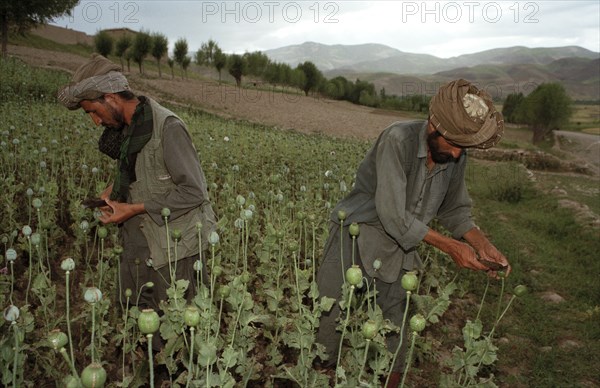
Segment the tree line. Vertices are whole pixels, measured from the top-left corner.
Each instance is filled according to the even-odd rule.
[[[220,83],[222,70],[226,69],[235,80],[237,86],[241,87],[243,77],[254,77],[275,87],[293,87],[302,90],[307,97],[311,92],[330,99],[350,101],[352,103],[371,107],[407,111],[428,112],[430,97],[423,95],[396,96],[386,94],[385,87],[376,92],[375,84],[357,79],[353,82],[340,75],[328,80],[313,62],[307,61],[299,64],[294,68],[287,64],[273,61],[261,51],[240,54],[225,54],[213,39],[201,44],[194,57],[195,63],[201,66],[213,67],[218,71]],[[533,133],[533,142],[538,143],[543,140],[554,130],[567,124],[572,114],[572,102],[562,85],[558,83],[545,83],[540,85],[526,97],[521,93],[514,93],[507,96],[503,104],[502,111],[506,122],[531,126]],[[156,59],[161,77],[160,63],[162,58],[166,57],[173,76],[173,65],[178,63],[183,78],[191,61],[186,40],[182,38],[174,43],[173,59],[167,56],[168,39],[160,33],[151,34],[141,31],[132,38],[128,35],[121,36],[117,41],[114,54],[123,60],[133,59],[139,66],[139,71],[143,72],[142,63],[145,57],[149,54]],[[96,50],[105,56],[111,53],[113,44],[111,35],[102,30],[95,37]]]
[[[327,80],[312,62],[306,61],[293,68],[287,64],[272,61],[262,52],[226,55],[214,40],[208,40],[195,54],[193,60],[199,65],[213,67],[219,72],[219,82],[224,68],[234,78],[238,87],[242,86],[242,77],[251,76],[275,86],[300,88],[306,95],[314,93],[325,97],[373,107],[410,111],[428,112],[429,97],[422,95],[403,96],[387,95],[384,87],[377,93],[374,84],[357,79],[355,83],[341,76]],[[505,119],[509,123],[528,125],[533,131],[533,143],[539,143],[555,130],[567,124],[573,113],[571,100],[560,83],[546,83],[538,86],[533,92],[526,96],[521,93],[509,94],[505,100],[502,109]],[[129,72],[132,59],[138,66],[139,72],[143,73],[143,62],[149,55],[156,60],[160,77],[162,77],[162,61],[166,60],[173,78],[175,64],[180,68],[182,78],[187,76],[187,69],[192,61],[185,38],[175,42],[172,56],[168,56],[168,38],[162,34],[142,31],[133,35],[123,35],[115,41],[107,31],[99,31],[95,37],[95,47],[98,52],[106,56],[113,54],[119,58],[123,69],[126,62]],[[66,14],[70,15],[78,0],[19,0],[19,1],[0,1],[0,42],[2,57],[6,57],[9,31],[25,32],[30,28]]]
[[[292,68],[289,64],[273,61],[261,51],[249,52],[242,54],[225,54],[214,39],[203,43],[195,53],[190,53],[186,39],[182,37],[175,42],[172,56],[168,56],[168,39],[162,34],[142,31],[134,34],[125,34],[116,39],[107,31],[99,31],[94,38],[96,51],[105,56],[112,54],[120,58],[122,68],[126,62],[129,72],[131,60],[138,65],[139,72],[143,73],[143,62],[149,55],[156,60],[160,77],[162,77],[161,62],[164,58],[171,70],[171,77],[175,78],[174,71],[175,64],[180,68],[182,78],[187,77],[187,69],[192,62],[200,66],[214,67],[217,71],[221,82],[223,69],[227,71],[235,80],[237,86],[241,88],[243,77],[253,77],[252,84],[264,82],[277,87],[288,87],[300,89],[307,96],[312,93],[327,98],[348,101],[357,104],[380,108],[427,112],[430,97],[419,95],[401,97],[386,94],[385,89],[377,91],[374,84],[358,79],[354,82],[341,76],[328,80],[313,62],[306,61]]]

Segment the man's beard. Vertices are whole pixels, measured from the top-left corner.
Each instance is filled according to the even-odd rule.
[[[456,162],[459,160],[452,156],[452,154],[446,152],[440,151],[439,146],[439,142],[438,138],[442,135],[436,131],[432,131],[427,137],[427,142],[432,161],[437,164],[445,164],[451,162]]]
[[[104,105],[111,118],[111,124],[107,124],[103,123],[104,130],[98,141],[98,146],[100,151],[115,160],[119,159],[120,155],[120,149],[124,139],[123,129],[126,124],[122,114],[118,112],[111,106],[105,103]]]
[[[126,124],[122,113],[120,112],[119,112],[110,105],[105,102],[104,105],[109,113],[110,113],[113,123],[104,125],[105,128],[111,130],[116,131],[120,131],[124,128]]]

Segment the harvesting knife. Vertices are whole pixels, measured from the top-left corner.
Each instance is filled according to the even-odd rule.
[[[107,204],[105,200],[98,198],[90,198],[92,199],[87,199],[82,202],[82,206],[85,208],[95,208],[107,206]]]

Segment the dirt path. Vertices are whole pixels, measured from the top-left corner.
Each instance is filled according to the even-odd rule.
[[[590,134],[577,132],[561,131],[554,131],[559,141],[558,143],[561,150],[568,152],[575,155],[582,160],[582,162],[591,164],[600,170],[600,135]]]

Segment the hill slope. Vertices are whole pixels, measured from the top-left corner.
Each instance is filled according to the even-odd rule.
[[[577,46],[556,47],[548,48],[529,48],[521,46],[505,48],[498,48],[476,53],[463,55],[446,59],[426,54],[408,53],[380,44],[340,45],[326,45],[313,42],[306,42],[299,45],[293,45],[265,51],[266,55],[274,61],[286,63],[293,66],[305,61],[311,61],[322,71],[389,72],[401,74],[429,74],[461,67],[469,67],[485,64],[505,65],[510,64],[538,64],[545,65],[559,59],[577,57],[591,59],[597,59],[600,54]]]
[[[562,58],[545,65],[537,64],[505,64],[501,65],[485,64],[468,67],[461,67],[426,75],[401,75],[389,72],[381,73],[346,71],[339,69],[324,73],[328,78],[340,75],[352,80],[359,79],[373,83],[378,91],[384,87],[387,94],[403,96],[414,94],[434,94],[439,85],[452,79],[465,78],[488,90],[497,99],[504,99],[509,93],[520,92],[527,94],[535,89],[540,84],[550,82],[560,82],[574,100],[600,101],[600,59],[572,58]]]
[[[549,82],[559,82],[563,84],[570,96],[576,100],[600,100],[600,54],[577,46],[545,48],[529,48],[521,46],[494,49],[445,59],[425,54],[406,53],[384,45],[376,44],[346,45],[327,45],[311,42],[264,51],[272,60],[289,64],[293,66],[305,61],[312,61],[329,78],[341,75],[353,81],[359,79],[372,82],[378,91],[384,87],[387,93],[401,96],[413,94],[433,94],[440,84],[456,78],[468,79],[489,90],[496,98],[501,99],[514,92],[529,93],[542,83]]]

